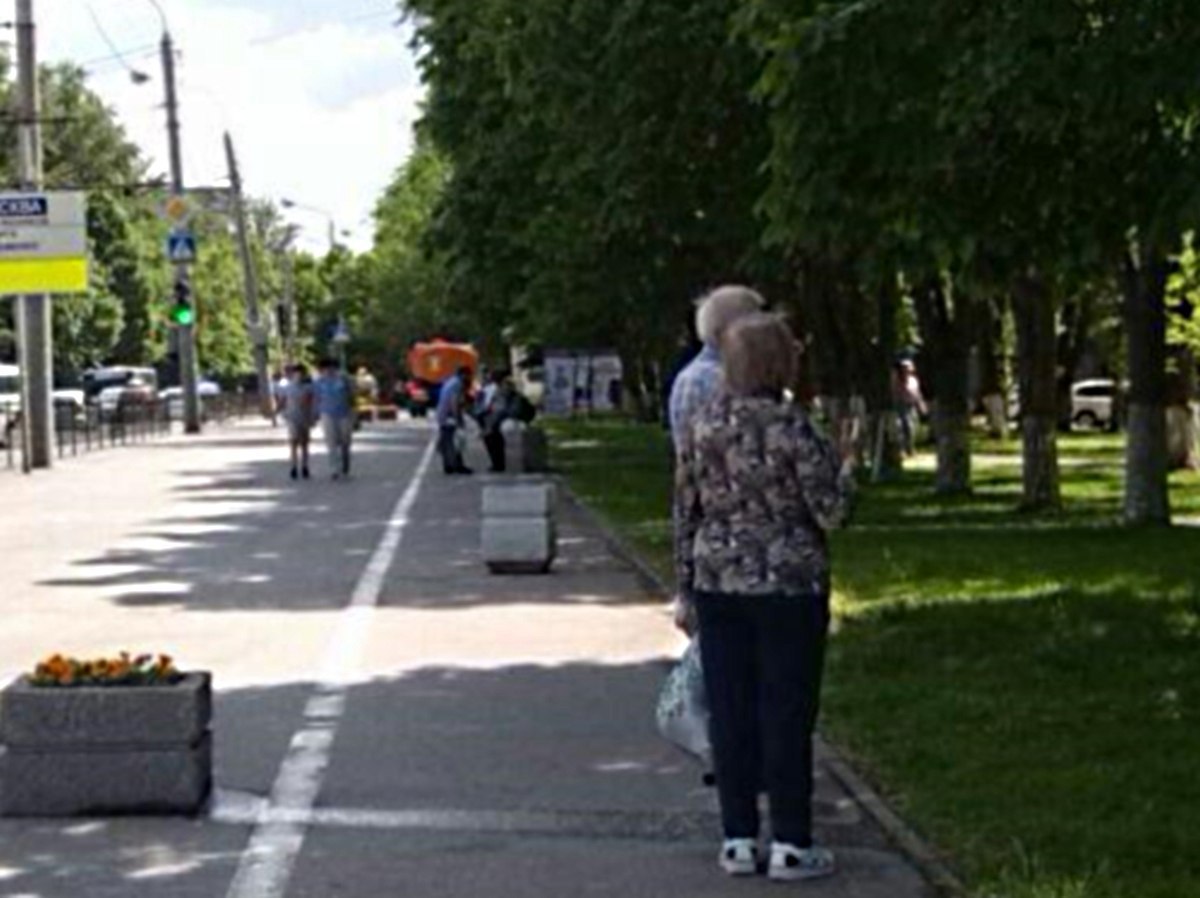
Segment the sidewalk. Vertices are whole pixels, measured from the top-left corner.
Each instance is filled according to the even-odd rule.
[[[697,768],[656,736],[652,717],[657,691],[679,644],[660,599],[609,548],[595,526],[569,502],[559,503],[561,560],[549,577],[500,578],[487,575],[478,556],[480,492],[488,477],[445,479],[428,460],[429,430],[403,423],[364,432],[352,482],[291,484],[280,461],[279,435],[264,427],[243,427],[63,466],[41,479],[0,482],[0,548],[6,560],[6,589],[1,597],[0,659],[15,668],[53,647],[93,652],[122,646],[171,649],[186,665],[214,669],[217,686],[217,802],[204,820],[0,821],[0,896],[409,896],[630,896],[779,894],[763,881],[731,883],[715,870],[716,797],[699,783]],[[806,893],[839,898],[915,898],[932,894],[849,795],[823,770],[817,802],[820,836],[840,852],[841,876],[801,887]]]

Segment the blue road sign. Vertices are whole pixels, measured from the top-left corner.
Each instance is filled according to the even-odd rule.
[[[196,240],[193,233],[185,231],[175,231],[169,235],[167,243],[167,257],[170,262],[178,264],[190,264],[196,261]]]

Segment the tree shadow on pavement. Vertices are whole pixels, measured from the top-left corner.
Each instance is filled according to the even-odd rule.
[[[146,523],[145,527],[105,553],[73,562],[79,575],[46,579],[41,584],[95,594],[119,605],[208,612],[258,610],[330,611],[345,605],[383,533],[429,439],[424,431],[413,429],[396,435],[366,433],[356,441],[354,476],[348,481],[330,482],[322,452],[314,452],[311,482],[290,482],[282,448],[279,462],[252,457],[232,461],[226,470],[183,472],[171,492],[176,498],[173,515]],[[479,550],[481,487],[496,477],[445,478],[434,464],[423,484],[383,591],[382,606],[430,609],[529,603],[608,605],[659,603],[628,566],[614,557],[602,538],[569,503],[559,502],[560,558],[548,576],[498,577],[488,573]]]

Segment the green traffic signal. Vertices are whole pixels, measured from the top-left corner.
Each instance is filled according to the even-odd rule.
[[[195,322],[195,311],[193,306],[190,285],[185,278],[177,277],[173,288],[174,302],[170,315],[171,320],[175,325],[183,327],[192,326]]]
[[[171,309],[171,319],[174,324],[180,326],[189,326],[194,324],[195,320],[195,315],[194,310],[190,304],[178,303]]]

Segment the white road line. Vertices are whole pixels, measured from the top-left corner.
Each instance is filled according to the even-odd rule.
[[[371,626],[372,617],[419,491],[433,460],[436,442],[430,441],[410,483],[396,505],[374,553],[359,578],[348,606],[343,611],[320,668],[319,685],[305,706],[305,726],[294,735],[269,796],[252,818],[255,828],[227,894],[227,898],[283,898],[307,829],[313,819],[313,808],[324,779],[339,724],[344,713],[346,688],[355,681]]]

